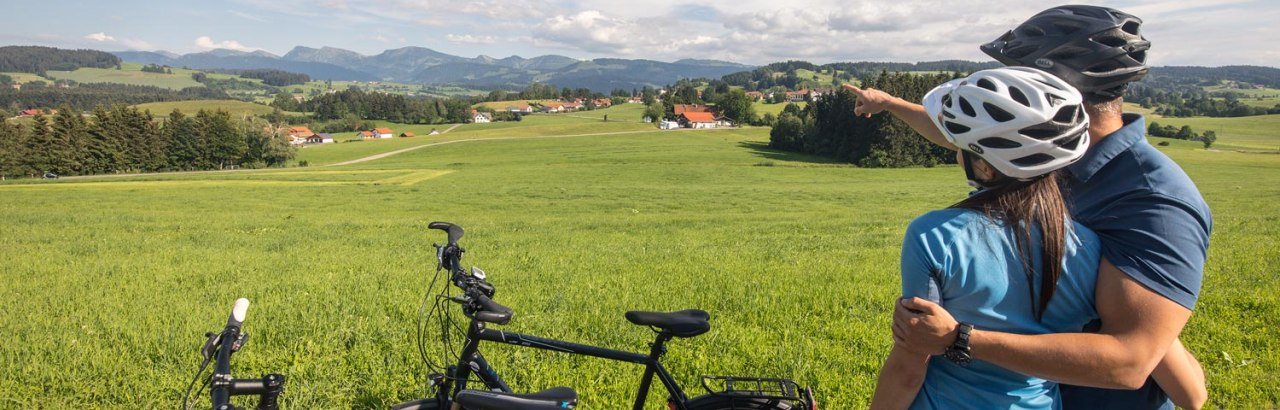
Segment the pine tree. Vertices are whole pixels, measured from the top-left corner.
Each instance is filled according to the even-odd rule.
[[[187,117],[176,108],[168,117],[162,132],[168,143],[168,165],[170,169],[187,170],[204,169],[202,155],[204,143],[192,118]]]
[[[25,166],[23,160],[26,156],[26,142],[27,136],[24,128],[15,124],[0,120],[0,180],[19,176],[33,174]]]
[[[91,173],[86,167],[90,162],[90,140],[87,123],[81,115],[67,106],[63,106],[54,117],[52,125],[52,131],[55,140],[59,140],[65,146],[65,155],[61,160],[66,163],[65,168],[60,174],[87,174]]]

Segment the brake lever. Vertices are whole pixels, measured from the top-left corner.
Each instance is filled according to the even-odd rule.
[[[215,348],[220,335],[220,334],[212,332],[206,332],[207,341],[204,344],[200,350],[203,359],[208,360],[212,357]]]

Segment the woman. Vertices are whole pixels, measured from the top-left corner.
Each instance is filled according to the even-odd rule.
[[[949,142],[960,148],[959,159],[970,182],[979,191],[947,209],[930,212],[914,220],[907,230],[902,253],[903,296],[927,298],[942,304],[964,326],[1028,334],[1078,331],[1097,316],[1093,298],[1099,260],[1099,240],[1090,230],[1070,220],[1058,186],[1059,170],[1079,159],[1089,147],[1088,122],[1077,90],[1050,74],[1028,68],[1014,67],[981,71],[938,87],[925,96],[925,109]],[[913,353],[895,346],[882,369],[872,406],[877,408],[1059,408],[1057,383],[1012,372],[985,362],[969,360],[962,342],[945,355],[932,357]],[[1162,387],[1173,392],[1205,388],[1192,374],[1191,357],[1176,344],[1155,374]]]

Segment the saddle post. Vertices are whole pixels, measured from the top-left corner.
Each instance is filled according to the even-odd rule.
[[[670,340],[673,336],[665,331],[658,331],[654,342],[650,344],[650,351],[649,360],[646,366],[637,395],[634,410],[641,410],[643,407],[648,395],[654,375],[661,357],[667,351],[665,343]]]

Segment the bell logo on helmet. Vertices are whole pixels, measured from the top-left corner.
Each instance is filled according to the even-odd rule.
[[[1056,64],[1052,60],[1045,58],[1040,58],[1034,61],[1035,65],[1046,69],[1051,68]]]
[[[969,150],[975,153],[980,155],[984,153],[984,152],[983,148],[975,143],[969,143],[968,146]]]

